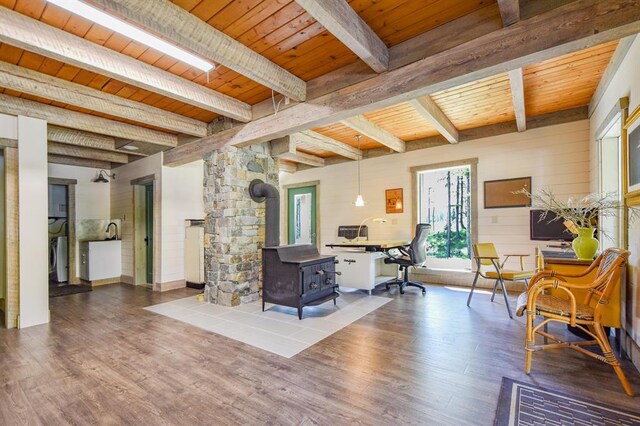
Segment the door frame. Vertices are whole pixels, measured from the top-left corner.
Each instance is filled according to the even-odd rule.
[[[77,180],[73,179],[50,177],[48,179],[48,184],[57,185],[62,185],[67,187],[67,211],[68,253],[68,284],[80,284],[80,280],[77,273],[77,261],[76,257],[77,253],[76,228],[76,190]]]
[[[133,225],[133,277],[132,281],[133,285],[138,285],[157,290],[160,278],[159,245],[160,218],[159,217],[160,195],[157,174],[152,174],[129,181],[132,187]],[[140,208],[141,203],[146,204],[146,186],[150,185],[153,187],[153,246],[152,244],[153,255],[152,282],[148,283],[146,277],[146,246],[144,241],[144,237],[140,234],[140,219],[144,220],[142,230],[145,231],[146,216],[143,208],[141,213]],[[141,256],[140,251],[143,246],[145,250]]]
[[[283,204],[281,211],[284,210],[282,226],[284,230],[284,241],[289,242],[289,231],[288,227],[289,219],[289,208],[288,204],[289,196],[289,190],[305,187],[314,186],[316,190],[316,246],[320,252],[322,246],[321,241],[321,225],[320,180],[311,181],[287,185],[283,186],[285,201]]]

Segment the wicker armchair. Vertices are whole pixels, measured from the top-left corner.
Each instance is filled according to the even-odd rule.
[[[533,352],[540,350],[570,348],[608,364],[612,366],[628,396],[633,396],[633,390],[626,378],[618,361],[613,352],[601,322],[602,311],[616,288],[630,253],[621,249],[610,248],[604,251],[583,273],[576,275],[560,274],[553,271],[541,271],[534,276],[527,292],[520,295],[516,314],[521,317],[526,311],[527,317],[525,344],[526,357],[525,372],[530,374]],[[568,324],[581,330],[594,339],[586,341],[567,342],[546,332],[546,326],[552,321]],[[584,284],[571,283],[571,279],[586,276],[597,268],[596,278],[592,283]],[[584,300],[578,302],[572,290],[587,290]],[[538,334],[554,342],[547,344],[537,344],[535,338]],[[597,345],[601,348],[602,355],[586,349],[585,346]],[[540,316],[544,319],[538,324],[534,325],[535,316]]]

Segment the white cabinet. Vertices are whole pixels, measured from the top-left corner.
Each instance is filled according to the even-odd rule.
[[[113,240],[109,241],[86,241],[80,243],[80,278],[87,281],[93,281],[114,278],[119,278],[121,275],[121,240]]]
[[[370,292],[378,285],[391,280],[397,277],[397,265],[385,264],[384,260],[387,256],[381,252],[371,252],[343,250],[334,250],[331,254],[336,256],[338,263],[335,269],[343,274],[337,277],[340,286],[344,287],[368,290]]]
[[[201,226],[190,226],[185,229],[185,278],[187,282],[200,284],[205,282],[204,275],[204,228]]]

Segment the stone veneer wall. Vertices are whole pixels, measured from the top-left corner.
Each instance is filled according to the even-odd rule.
[[[260,144],[244,148],[226,147],[208,154],[204,159],[205,244],[205,271],[210,302],[228,306],[236,306],[242,303],[248,303],[259,299],[261,284],[261,252],[265,239],[265,203],[256,203],[250,198],[248,190],[250,182],[255,178],[279,187],[279,171],[278,162],[270,157],[269,144]]]

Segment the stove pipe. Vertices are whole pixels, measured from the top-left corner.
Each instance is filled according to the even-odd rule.
[[[265,183],[259,179],[255,179],[250,184],[249,189],[249,193],[252,199],[260,204],[266,200],[265,237],[265,247],[275,247],[280,245],[279,232],[280,220],[279,216],[280,210],[280,199],[278,189],[273,185]]]

